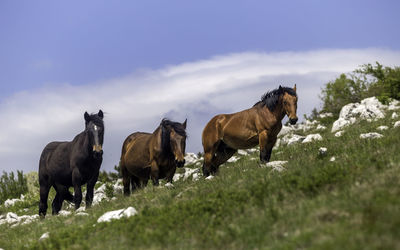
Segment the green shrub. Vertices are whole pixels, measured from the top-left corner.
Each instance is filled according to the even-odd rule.
[[[39,193],[40,185],[39,187],[38,173],[34,171],[31,172],[26,174],[24,174],[24,176],[27,180],[28,190],[29,193]]]
[[[384,67],[377,62],[375,66],[370,64],[366,64],[355,70],[349,74],[342,74],[336,79],[334,81],[328,82],[322,90],[320,98],[323,103],[322,112],[331,112],[337,117],[342,107],[349,103],[359,102],[363,99],[368,97],[375,96],[383,103],[388,103],[390,98],[396,99],[400,100],[400,67]]]
[[[323,112],[330,112],[336,115],[338,114],[343,106],[349,103],[359,102],[363,99],[369,96],[368,91],[369,85],[355,74],[345,75],[347,74],[341,74],[340,77],[331,82],[327,83],[324,89],[322,89],[322,94],[321,98],[323,102]]]
[[[377,62],[375,67],[370,64],[364,65],[361,69],[354,71],[364,76],[366,76],[365,79],[368,79],[368,77],[372,77],[373,80],[369,89],[370,95],[376,95],[380,101],[387,104],[390,98],[400,100],[400,67],[395,67],[393,68],[389,67],[385,67]]]
[[[108,198],[112,198],[114,196],[114,192],[113,185],[110,183],[106,183],[106,186],[105,191],[106,195]]]
[[[114,169],[117,172],[112,172],[100,171],[99,175],[98,180],[99,181],[103,183],[106,183],[114,181],[118,179],[118,178],[122,178],[122,176],[120,172],[120,167],[116,165],[115,164]]]
[[[17,169],[17,176],[14,175],[14,172],[8,173],[3,171],[3,174],[0,179],[0,203],[2,203],[6,200],[12,198],[19,198],[21,194],[24,194],[28,192],[28,188],[27,179],[23,176],[23,171],[18,171]]]

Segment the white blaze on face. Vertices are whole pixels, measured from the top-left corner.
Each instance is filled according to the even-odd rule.
[[[102,149],[102,145],[99,144],[99,139],[97,130],[98,132],[99,128],[97,125],[93,125],[93,128],[95,132],[94,135],[95,144],[93,146],[93,151],[100,152]]]

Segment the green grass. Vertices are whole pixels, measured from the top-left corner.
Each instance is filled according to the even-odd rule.
[[[173,189],[148,187],[127,197],[119,196],[117,200],[103,203],[88,210],[89,217],[69,216],[49,216],[45,219],[28,225],[11,228],[6,225],[0,226],[0,247],[7,249],[29,248],[94,249],[124,249],[128,248],[149,249],[289,249],[300,248],[323,249],[400,249],[400,128],[393,129],[392,119],[383,119],[372,123],[362,122],[347,129],[343,137],[337,138],[327,130],[321,134],[325,140],[308,144],[285,146],[273,151],[272,160],[287,160],[286,170],[281,173],[260,167],[257,154],[244,157],[237,162],[221,166],[219,174],[214,180],[178,181]],[[125,208],[132,205],[139,211],[138,215],[109,223],[96,224],[97,218],[107,211]],[[388,125],[391,129],[381,132],[384,138],[372,140],[359,139],[359,133],[374,132],[379,125]],[[37,202],[31,202],[28,212],[17,212],[21,214],[32,214],[37,212]],[[318,156],[318,149],[323,146],[329,148],[325,157]],[[44,232],[50,232],[50,238],[41,242],[37,240]],[[329,162],[331,156],[336,156],[336,161]]]

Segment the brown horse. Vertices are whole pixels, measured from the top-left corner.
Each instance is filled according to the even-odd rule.
[[[270,160],[272,149],[277,139],[277,136],[282,127],[282,120],[286,114],[291,124],[295,124],[298,119],[296,114],[297,108],[297,103],[296,84],[293,89],[279,86],[280,87],[263,95],[261,101],[257,102],[252,108],[231,114],[221,114],[212,118],[205,127],[202,134],[202,142],[204,149],[204,158],[203,171],[204,177],[216,173],[220,165],[224,163],[239,149],[247,149],[259,145],[260,149],[260,160],[265,163]]]
[[[151,176],[154,185],[159,185],[159,179],[165,178],[171,183],[177,167],[183,167],[185,162],[184,158],[186,142],[186,128],[187,120],[183,123],[173,122],[164,118],[153,133],[136,132],[127,137],[123,144],[120,165],[123,178],[124,194],[130,195],[130,184],[133,192],[137,188],[145,186]]]

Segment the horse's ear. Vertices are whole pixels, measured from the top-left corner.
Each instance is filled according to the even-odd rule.
[[[187,119],[185,119],[185,120],[182,125],[183,125],[183,126],[186,130],[187,123]]]
[[[84,118],[86,122],[89,122],[90,120],[90,116],[86,111],[84,114]]]
[[[279,86],[279,92],[281,93],[283,90],[282,86],[280,84]]]
[[[296,91],[296,84],[295,84],[293,90],[294,88],[295,93]]]
[[[102,110],[99,110],[98,115],[99,117],[103,119],[104,115]]]

